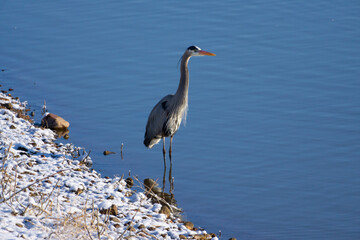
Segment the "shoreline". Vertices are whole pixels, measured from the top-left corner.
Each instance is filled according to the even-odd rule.
[[[4,93],[0,93],[0,155],[1,163],[0,186],[0,234],[3,239],[215,239],[219,238],[214,234],[209,234],[204,230],[195,228],[192,223],[183,221],[175,214],[171,214],[171,206],[165,204],[159,199],[139,181],[134,182],[142,191],[136,191],[127,186],[127,182],[123,177],[103,178],[94,170],[90,169],[87,165],[91,160],[84,148],[77,147],[72,144],[55,143],[55,133],[49,129],[43,129],[34,125],[26,112],[26,102],[22,102]]]

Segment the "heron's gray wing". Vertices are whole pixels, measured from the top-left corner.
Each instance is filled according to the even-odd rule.
[[[160,141],[161,137],[165,136],[164,132],[163,127],[167,120],[169,113],[168,106],[169,108],[169,102],[174,97],[171,94],[164,97],[155,105],[150,114],[148,118],[144,140],[144,144],[148,147],[150,148],[154,145]]]

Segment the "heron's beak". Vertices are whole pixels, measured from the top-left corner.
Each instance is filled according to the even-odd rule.
[[[215,56],[216,56],[216,54],[201,50],[199,51],[199,55]]]

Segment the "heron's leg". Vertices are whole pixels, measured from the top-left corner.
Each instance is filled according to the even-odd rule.
[[[173,182],[172,181],[172,157],[170,153],[169,157],[170,159],[170,163],[169,178],[169,183]]]
[[[170,136],[170,143],[169,154],[171,157],[172,149],[172,142],[173,136]]]
[[[163,154],[167,153],[166,152],[165,145],[165,137],[162,137],[163,143]]]
[[[166,183],[165,179],[166,173],[166,157],[165,142],[165,137],[161,138],[163,139],[163,152],[164,168],[163,183],[163,192],[165,192],[165,187]]]
[[[163,152],[164,164],[165,169],[166,167],[166,157],[165,142],[165,137],[161,138],[163,139]]]
[[[166,178],[166,162],[165,153],[164,155],[164,166],[163,181],[163,185],[162,192],[164,193],[165,192]]]

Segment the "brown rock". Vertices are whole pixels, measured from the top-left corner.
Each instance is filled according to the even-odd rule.
[[[199,240],[205,240],[212,239],[206,235],[208,234],[197,234],[195,235],[194,235],[192,239]]]
[[[70,124],[65,120],[59,116],[56,115],[51,113],[48,113],[41,121],[41,126],[46,128],[55,129],[68,128]]]
[[[65,139],[65,136],[69,134],[69,130],[66,128],[57,128],[59,129],[54,129],[54,130],[57,135],[56,137],[59,138],[64,137]]]
[[[10,103],[5,103],[3,104],[2,105],[2,106],[10,110],[13,108],[12,104]]]
[[[160,213],[164,214],[168,217],[169,217],[171,213],[169,208],[167,206],[163,205],[159,212]]]
[[[131,188],[134,184],[134,182],[132,178],[130,177],[129,177],[125,180],[126,182],[126,187]]]
[[[149,231],[155,231],[156,229],[157,228],[151,226],[147,228]]]
[[[117,206],[114,204],[113,203],[109,209],[100,209],[100,213],[103,214],[107,214],[114,215],[114,216],[118,215],[118,213]]]
[[[146,178],[148,179],[144,179],[144,184],[146,188],[147,191],[151,190],[155,193],[159,193],[161,192],[161,188],[159,188],[157,182],[154,180],[150,178]]]
[[[188,221],[189,222],[185,222],[184,225],[184,226],[190,230],[192,230],[194,228],[194,224]]]
[[[118,217],[110,216],[110,220],[114,222],[121,223],[120,219],[116,218]]]
[[[78,188],[75,192],[76,195],[79,195],[84,192],[84,189]]]
[[[22,228],[23,226],[24,228],[23,224],[19,223],[16,223],[15,225]]]

